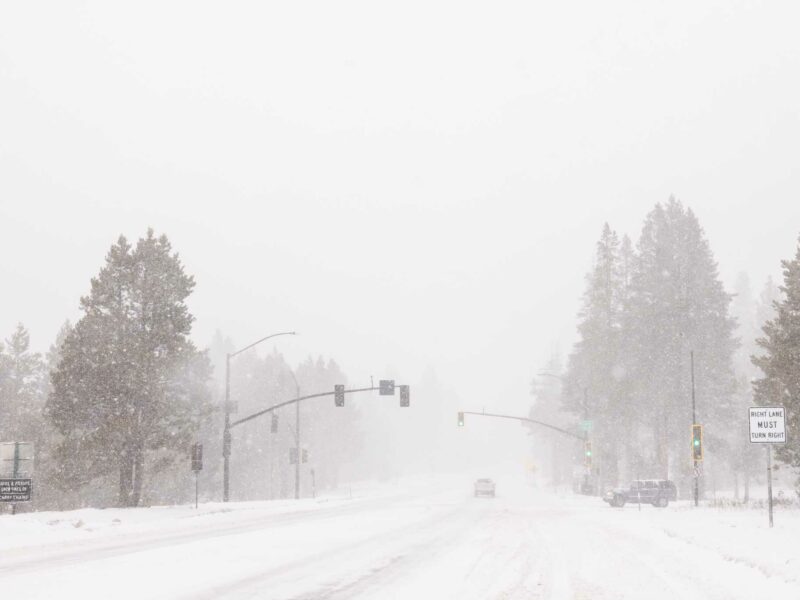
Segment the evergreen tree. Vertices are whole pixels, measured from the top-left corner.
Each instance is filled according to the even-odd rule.
[[[757,337],[761,335],[761,331],[764,324],[775,317],[776,311],[776,307],[783,298],[781,288],[773,282],[772,277],[768,277],[759,296],[756,307]]]
[[[79,484],[113,473],[118,474],[118,500],[121,506],[136,506],[140,502],[148,456],[152,458],[151,467],[157,471],[179,455],[183,457],[210,405],[206,385],[211,372],[207,357],[196,350],[189,338],[193,319],[185,302],[195,286],[193,277],[186,275],[177,254],[171,254],[171,245],[165,236],[156,237],[151,229],[133,248],[122,235],[107,254],[105,266],[92,281],[90,294],[81,299],[82,316],[64,342],[60,362],[52,377],[53,389],[47,404],[47,415],[63,437],[58,455],[69,480]]]
[[[579,339],[569,359],[564,399],[565,407],[583,421],[592,421],[593,463],[600,475],[602,485],[606,479],[613,484],[617,483],[620,453],[619,440],[619,416],[623,410],[624,389],[623,322],[626,299],[629,293],[630,265],[632,254],[629,240],[621,244],[616,233],[605,223],[596,248],[595,264],[589,274],[578,325]]]
[[[690,473],[688,434],[692,418],[690,371],[690,352],[694,351],[697,395],[697,420],[705,425],[706,450],[722,452],[724,433],[733,420],[732,397],[735,385],[731,361],[737,344],[733,336],[735,321],[728,314],[730,298],[719,279],[717,268],[707,241],[694,213],[672,197],[665,205],[659,204],[648,214],[640,237],[627,314],[627,352],[631,359],[627,377],[633,382],[639,421],[651,430],[655,457],[650,457],[659,466],[663,478],[671,477],[670,459],[676,460],[679,467],[676,471],[688,477]]]
[[[36,493],[34,499],[34,506],[38,509],[64,509],[81,505],[76,494],[65,494],[64,489],[68,484],[63,480],[56,454],[60,436],[48,419],[44,418],[43,409],[39,420],[40,430],[39,438],[41,442],[36,445]],[[42,379],[42,388],[41,393],[43,406],[52,390],[50,375],[55,371],[60,361],[63,344],[72,329],[72,324],[67,320],[59,330],[55,340],[44,357],[44,369],[45,375]]]
[[[18,324],[11,337],[5,340],[5,349],[0,343],[0,419],[0,441],[24,441],[33,442],[37,441],[40,430],[43,401],[42,384],[44,377],[44,364],[40,355],[30,351],[30,337],[28,331],[22,324]]]
[[[783,274],[783,284],[780,288],[784,298],[774,303],[776,313],[774,317],[766,322],[763,327],[763,336],[756,341],[764,353],[753,357],[753,363],[763,371],[763,377],[755,381],[754,388],[756,402],[761,405],[781,405],[786,408],[787,418],[787,430],[792,431],[800,431],[800,242],[794,260],[782,260]],[[788,435],[787,443],[778,447],[777,452],[778,458],[795,467],[800,466],[800,441],[797,436]]]

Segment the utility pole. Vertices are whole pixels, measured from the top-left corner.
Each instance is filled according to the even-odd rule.
[[[692,421],[693,425],[696,424],[696,409],[695,386],[694,361],[694,352],[690,350],[691,376],[691,387],[692,409]],[[694,504],[696,508],[699,504],[699,473],[698,468],[699,462],[695,457],[693,460],[694,474],[694,488],[693,492],[694,498]]]
[[[223,502],[229,502],[229,485],[231,440],[230,423],[230,364],[231,354],[227,352],[226,357],[225,391],[224,412],[223,452],[223,458],[224,462],[223,469]]]

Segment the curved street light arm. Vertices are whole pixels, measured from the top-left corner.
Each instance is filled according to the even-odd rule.
[[[272,334],[261,339],[239,350],[229,354],[230,358],[231,357],[235,356],[271,338],[283,335],[298,335],[295,331],[283,332]]]

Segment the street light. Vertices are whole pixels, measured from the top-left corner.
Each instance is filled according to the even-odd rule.
[[[223,502],[229,502],[230,458],[231,444],[230,421],[231,406],[230,401],[230,362],[231,358],[236,356],[271,338],[283,335],[296,335],[295,331],[289,332],[281,332],[269,335],[237,351],[226,354],[225,398],[224,411],[225,420],[224,424],[223,443],[223,457],[224,461],[223,474]]]
[[[300,403],[299,401],[295,403],[296,409],[296,428],[295,432],[296,448],[296,454],[297,456],[295,472],[295,499],[299,499],[300,493],[300,464],[301,460],[300,439]],[[296,398],[300,398],[300,388],[294,372],[291,368],[287,368],[295,384],[296,390]]]

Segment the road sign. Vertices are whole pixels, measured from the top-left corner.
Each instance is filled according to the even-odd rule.
[[[8,502],[12,503],[23,502],[27,502],[31,500],[32,484],[32,479],[0,479],[0,502]]]
[[[750,426],[750,443],[786,443],[785,412],[784,407],[750,407],[748,410]]]
[[[192,471],[198,472],[203,469],[203,445],[200,443],[196,443],[192,445],[191,465]]]
[[[380,388],[379,395],[394,395],[395,384],[394,380],[380,380],[379,385],[379,390]]]

